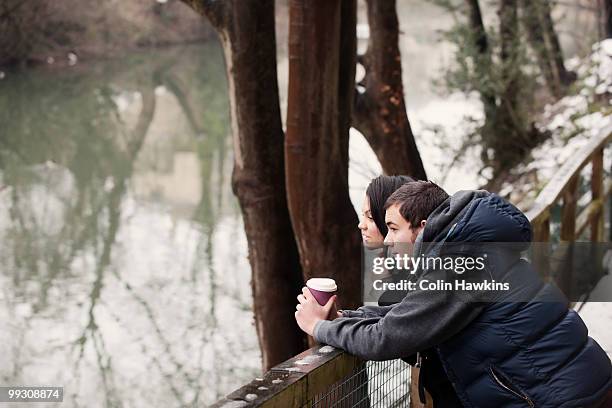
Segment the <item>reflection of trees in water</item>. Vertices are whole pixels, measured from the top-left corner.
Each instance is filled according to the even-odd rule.
[[[136,127],[127,141],[127,151],[118,152],[123,158],[125,165],[118,168],[119,173],[114,176],[112,189],[108,195],[108,205],[107,209],[108,221],[108,231],[103,241],[103,245],[99,260],[96,263],[95,280],[89,297],[91,302],[88,312],[88,322],[82,334],[76,341],[80,349],[79,354],[79,360],[83,359],[85,346],[89,338],[93,343],[97,362],[103,383],[106,406],[121,406],[121,400],[117,396],[110,356],[106,351],[104,339],[95,320],[94,311],[102,290],[104,273],[111,262],[111,253],[119,228],[121,212],[121,201],[126,189],[126,183],[133,171],[133,163],[142,146],[155,112],[155,105],[154,82],[151,81],[140,89],[143,103]]]
[[[213,263],[215,225],[223,209],[222,194],[212,192],[224,185],[227,125],[227,105],[224,81],[197,78],[187,87],[180,56],[172,55],[151,71],[147,64],[131,66],[127,73],[111,70],[92,82],[91,75],[71,77],[66,83],[50,84],[49,78],[22,81],[12,96],[0,99],[0,108],[12,106],[0,118],[7,126],[7,138],[0,138],[0,168],[11,195],[9,236],[12,246],[12,279],[17,298],[24,297],[34,304],[32,318],[49,307],[49,289],[65,283],[57,280],[74,277],[73,262],[89,250],[95,257],[94,279],[88,296],[87,319],[81,333],[72,344],[57,347],[71,347],[77,351],[77,359],[74,363],[75,380],[79,383],[86,346],[93,350],[107,406],[122,406],[122,398],[113,363],[117,356],[111,356],[96,318],[96,308],[100,303],[135,343],[140,341],[142,353],[159,373],[177,403],[183,406],[201,402],[202,382],[206,368],[202,363],[207,344],[217,326],[215,306],[217,296],[229,296],[233,294],[218,291]],[[192,373],[174,352],[173,345],[149,300],[130,284],[112,264],[112,254],[122,218],[122,204],[134,166],[154,116],[156,100],[155,88],[163,84],[175,97],[193,134],[193,142],[201,163],[202,196],[192,219],[200,225],[195,259],[191,271],[191,280],[194,285],[205,270],[210,298],[207,307],[208,318],[194,357],[199,364]],[[43,214],[61,221],[59,228],[49,235],[37,221],[37,212],[28,215],[28,197],[32,190],[45,183],[47,169],[65,168],[74,176],[72,194],[65,197],[55,193],[63,210]],[[138,318],[146,318],[163,354],[149,347],[142,337],[130,330],[129,319],[137,316],[122,316],[101,299],[108,270],[138,307]],[[136,89],[143,99],[136,127],[128,132],[114,99],[118,82],[137,83]],[[36,296],[24,285],[29,279],[38,282]],[[202,313],[195,296],[191,296],[191,313]],[[189,399],[184,396],[185,388],[194,392]],[[78,405],[79,396],[74,394],[72,400]],[[222,63],[218,71],[223,75]],[[33,202],[38,207],[45,203]],[[187,328],[184,333],[193,335]],[[164,365],[162,358],[171,366]]]
[[[71,94],[66,98],[61,95],[60,89],[56,90],[49,86],[49,81],[33,76],[19,81],[17,86],[6,89],[5,97],[0,99],[3,115],[2,122],[6,125],[2,140],[4,145],[0,153],[0,166],[4,172],[4,181],[12,186],[10,214],[12,220],[18,221],[9,232],[13,238],[14,273],[13,282],[18,290],[22,279],[36,279],[41,282],[38,309],[46,305],[47,292],[53,281],[61,273],[68,273],[68,265],[76,253],[98,236],[99,224],[98,215],[104,202],[102,193],[106,170],[114,167],[115,163],[103,166],[104,160],[91,160],[92,157],[114,158],[112,143],[93,123],[99,124],[111,135],[118,125],[112,118],[111,111],[112,105],[104,93],[98,93],[99,98],[73,98]],[[46,202],[34,202],[33,215],[29,217],[24,212],[27,203],[22,198],[52,177],[57,168],[56,163],[66,166],[75,177],[77,196],[76,202],[56,194],[65,209],[62,229],[52,237],[45,235],[45,227],[38,224],[36,215],[46,217],[54,215],[47,213]],[[75,93],[90,95],[99,88],[85,81],[76,81]],[[77,113],[88,120],[77,120]],[[47,266],[46,271],[40,271],[41,264]],[[33,103],[32,97],[41,98]],[[99,137],[91,138],[92,133]],[[57,107],[60,100],[63,105]],[[86,200],[90,205],[86,209]]]

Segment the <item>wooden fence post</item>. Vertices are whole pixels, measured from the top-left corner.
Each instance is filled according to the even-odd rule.
[[[561,245],[567,248],[561,248],[560,254],[562,262],[555,268],[558,273],[557,284],[562,291],[570,298],[572,289],[573,249],[572,246],[575,240],[577,199],[577,195],[579,180],[579,173],[577,173],[569,181],[563,193],[563,203],[562,208],[560,237]]]
[[[591,219],[591,242],[600,242],[604,241],[604,213],[605,209],[603,199],[604,194],[603,161],[604,150],[602,148],[594,153],[592,161],[592,174],[591,183],[592,201],[601,200],[601,205],[598,214]]]
[[[548,249],[548,244],[550,240],[550,213],[547,211],[540,220],[534,222],[533,229],[532,249],[533,253],[533,264],[544,280],[550,280],[550,263]]]

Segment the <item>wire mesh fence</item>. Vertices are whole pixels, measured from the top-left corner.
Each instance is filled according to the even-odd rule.
[[[352,373],[340,381],[332,385],[325,391],[315,396],[313,400],[303,407],[321,408],[344,407],[373,408],[390,408],[409,407],[410,401],[410,377],[411,373],[410,366],[402,360],[391,360],[387,361],[368,361],[363,363]]]

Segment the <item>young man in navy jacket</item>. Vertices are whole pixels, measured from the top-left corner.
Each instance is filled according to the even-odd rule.
[[[404,185],[387,200],[385,220],[390,230],[384,242],[397,254],[408,253],[413,257],[443,256],[446,247],[462,246],[464,255],[482,256],[485,251],[490,252],[485,271],[470,271],[463,274],[471,282],[488,279],[489,281],[507,282],[509,291],[496,292],[495,298],[485,291],[460,296],[452,291],[433,292],[419,289],[419,281],[448,281],[448,271],[434,268],[414,270],[416,290],[410,290],[400,303],[391,306],[364,306],[354,311],[343,311],[342,316],[331,321],[326,319],[335,299],[320,307],[306,287],[300,296],[296,319],[300,327],[319,342],[340,348],[366,360],[400,359],[425,350],[433,362],[442,366],[456,394],[451,400],[460,401],[460,404],[467,407],[599,407],[612,386],[612,367],[609,357],[588,334],[586,326],[575,311],[569,309],[567,300],[555,286],[542,282],[534,268],[519,255],[531,245],[531,224],[521,211],[495,194],[486,191],[461,191],[450,197],[435,183],[420,181]],[[456,406],[459,402],[436,405],[438,407]]]

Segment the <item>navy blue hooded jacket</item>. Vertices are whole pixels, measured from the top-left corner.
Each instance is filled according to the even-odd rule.
[[[569,309],[567,300],[555,286],[543,283],[528,262],[520,258],[520,251],[528,247],[531,240],[531,228],[528,220],[519,210],[496,195],[482,191],[458,192],[448,199],[430,215],[415,249],[415,253],[430,254],[440,250],[440,244],[466,242],[490,243],[509,242],[519,245],[516,251],[502,250],[491,258],[487,271],[493,280],[510,282],[513,288],[504,300],[503,294],[493,302],[467,304],[460,302],[427,301],[431,295],[419,291],[411,292],[397,305],[381,307],[367,306],[343,314],[346,318],[320,322],[315,326],[315,339],[344,349],[365,359],[389,359],[408,356],[415,352],[433,348],[437,353],[462,404],[467,407],[540,407],[551,408],[588,407],[601,400],[612,386],[612,366],[609,358],[599,345],[589,336],[585,325],[577,313]]]

